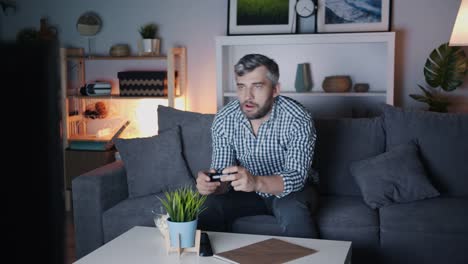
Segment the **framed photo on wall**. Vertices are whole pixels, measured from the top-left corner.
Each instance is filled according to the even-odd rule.
[[[228,35],[266,34],[280,34],[295,33],[296,29],[296,17],[295,8],[296,0],[264,0],[260,1],[256,0],[229,0],[228,7]]]
[[[390,31],[390,22],[391,0],[318,0],[317,25],[317,32],[358,32],[381,31]]]

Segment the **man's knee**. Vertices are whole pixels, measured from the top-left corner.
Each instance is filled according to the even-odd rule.
[[[203,206],[205,209],[199,214],[198,219],[198,228],[203,230],[214,231],[225,231],[226,229],[223,208],[223,200],[221,196],[212,195],[208,195]]]
[[[316,223],[314,217],[315,211],[317,207],[318,199],[315,190],[304,190],[300,192],[294,192],[282,198],[273,198],[272,210],[275,217],[285,233],[285,235],[299,237],[317,237],[318,235],[316,228]]]

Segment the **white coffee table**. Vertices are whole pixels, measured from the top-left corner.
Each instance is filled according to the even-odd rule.
[[[100,264],[104,263],[123,264],[186,263],[196,263],[217,264],[228,263],[213,257],[201,257],[194,253],[184,253],[180,256],[176,253],[167,254],[164,245],[164,239],[160,232],[154,227],[145,227],[137,226],[128,231],[94,251],[75,262],[75,264]],[[315,253],[292,261],[287,263],[304,263],[337,264],[350,263],[351,257],[351,242],[343,241],[282,237],[275,237],[283,240],[303,246],[312,248],[319,251]],[[233,249],[270,238],[275,236],[270,236],[214,232],[208,232],[214,253],[220,252]]]

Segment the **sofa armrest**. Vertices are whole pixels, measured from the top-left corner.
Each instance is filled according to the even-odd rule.
[[[76,255],[79,259],[104,244],[102,220],[102,213],[128,197],[128,191],[126,173],[122,161],[116,161],[98,168],[79,176],[72,181],[73,213],[75,229]]]

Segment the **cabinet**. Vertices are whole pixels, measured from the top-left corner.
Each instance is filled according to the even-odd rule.
[[[281,94],[294,98],[303,104],[317,117],[358,117],[376,114],[379,102],[393,105],[394,95],[394,64],[395,32],[390,32],[357,33],[290,35],[234,36],[221,36],[216,38],[217,88],[217,110],[236,98],[236,90],[234,70],[234,66],[240,58],[249,53],[259,53],[274,59],[279,65],[280,74]],[[368,83],[370,87],[369,91],[364,93],[351,92],[341,93],[326,93],[322,88],[322,83],[326,76],[349,75],[353,83]],[[313,86],[310,92],[297,93],[294,86],[297,64],[309,62]]]
[[[114,160],[114,152],[107,148],[116,131],[129,121],[128,125],[120,136],[125,138],[150,136],[157,133],[157,105],[163,105],[185,110],[186,78],[186,49],[182,47],[170,48],[168,56],[137,56],[121,57],[99,56],[84,56],[81,49],[61,49],[61,59],[62,91],[61,95],[62,109],[62,133],[65,161],[66,159],[65,174],[66,189],[71,190],[71,180],[78,175]],[[140,97],[119,96],[119,81],[116,73],[123,71],[134,71],[167,71],[167,79],[165,83],[167,87],[167,96],[161,97]],[[101,79],[112,83],[111,95],[87,96],[80,95],[79,90],[84,84]],[[104,105],[106,109],[105,118],[90,118],[84,115],[85,111],[97,103]]]

